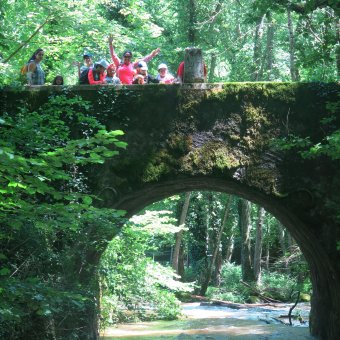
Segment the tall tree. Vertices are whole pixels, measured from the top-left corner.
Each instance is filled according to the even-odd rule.
[[[284,228],[280,222],[279,221],[277,225],[278,233],[278,237],[281,249],[282,255],[284,256],[286,255],[287,247],[286,249],[285,234],[286,236]]]
[[[183,229],[174,235],[176,239],[175,243],[172,260],[172,267],[178,275],[179,271],[179,258],[183,235]],[[183,203],[180,216],[179,221],[178,223],[181,228],[184,228],[185,224],[185,222],[188,211],[190,200],[191,192],[190,192],[185,193],[185,194]]]
[[[192,45],[194,45],[196,41],[196,26],[195,28],[197,18],[196,13],[197,9],[196,8],[196,0],[189,0],[188,5],[188,11],[189,15],[188,22],[188,42]]]
[[[256,282],[259,283],[261,275],[261,259],[262,255],[263,233],[263,227],[265,211],[263,207],[258,207],[258,216],[256,226],[256,239],[254,253],[254,266],[253,264],[254,272],[254,277]]]
[[[261,76],[262,54],[262,40],[264,27],[265,15],[261,15],[256,23],[255,31],[254,36],[253,60],[253,70],[252,81],[256,81],[260,80],[262,75]]]
[[[232,261],[231,260],[234,248],[234,244],[235,238],[233,231],[232,234],[227,238],[226,247],[226,251],[225,260],[228,262]]]
[[[287,14],[288,26],[287,24],[289,35],[289,45],[290,65],[290,70],[291,80],[294,81],[298,81],[299,79],[298,70],[296,66],[295,47],[294,29],[293,26],[291,12],[290,8],[288,8],[287,10]]]
[[[335,28],[336,32],[336,54],[337,72],[337,78],[340,79],[340,18],[335,18],[334,23]]]
[[[255,278],[251,263],[251,244],[250,240],[251,220],[250,214],[251,206],[250,202],[244,199],[239,199],[238,203],[239,223],[239,228],[241,236],[241,259],[242,275],[242,279],[246,282],[254,282]]]
[[[275,79],[273,75],[274,52],[274,40],[275,24],[272,16],[272,12],[271,11],[267,11],[266,15],[267,27],[267,39],[266,43],[265,60],[263,64],[264,72],[260,72],[265,75],[264,76],[265,81],[266,80],[270,80]]]
[[[221,225],[218,231],[216,238],[215,245],[214,243],[213,253],[209,264],[207,270],[206,274],[201,284],[200,295],[205,295],[209,284],[211,279],[215,264],[220,248],[220,244],[223,232],[226,226],[229,213],[231,206],[232,201],[232,197],[233,196],[229,195],[225,208],[225,209]]]

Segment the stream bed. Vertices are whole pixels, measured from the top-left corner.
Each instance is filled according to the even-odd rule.
[[[310,310],[309,304],[299,303],[293,311],[292,315],[300,314],[302,323],[297,320],[292,320],[293,327],[282,323],[289,323],[288,318],[278,318],[282,315],[287,315],[292,304],[280,304],[237,309],[221,306],[201,306],[200,303],[187,303],[183,305],[183,318],[172,321],[159,321],[122,324],[106,329],[102,335],[102,339],[107,340],[115,339],[136,340],[162,339],[165,340],[175,339],[180,340],[189,340],[193,339],[200,340],[245,339],[275,339],[279,340],[316,339],[309,335],[308,318]]]

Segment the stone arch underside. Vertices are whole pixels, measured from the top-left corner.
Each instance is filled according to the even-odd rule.
[[[311,333],[325,339],[337,339],[338,333],[330,333],[331,327],[325,325],[333,322],[335,327],[337,327],[340,310],[338,302],[340,297],[339,292],[340,287],[339,283],[334,276],[336,269],[330,261],[319,240],[305,223],[299,219],[299,216],[293,213],[282,204],[281,199],[270,197],[254,189],[235,182],[207,176],[205,177],[199,176],[190,178],[179,178],[174,180],[148,185],[140,189],[121,198],[114,207],[117,209],[122,209],[127,212],[126,217],[130,217],[137,213],[147,206],[165,198],[186,191],[200,191],[205,190],[219,192],[223,192],[243,198],[261,206],[274,216],[287,228],[298,244],[308,262],[311,273],[313,288],[313,292],[312,307],[310,325]]]

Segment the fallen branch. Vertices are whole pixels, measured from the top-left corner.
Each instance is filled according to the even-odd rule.
[[[291,327],[292,325],[291,318],[291,314],[293,310],[296,306],[299,300],[300,295],[300,291],[298,291],[294,293],[293,296],[296,293],[297,293],[297,298],[295,303],[289,310],[288,317],[289,319],[289,323]]]
[[[264,307],[266,306],[281,307],[279,306],[278,306],[273,303],[266,303],[246,304],[236,303],[229,301],[210,299],[206,297],[197,295],[191,295],[192,298],[196,300],[201,301],[201,305],[211,305],[227,307],[235,309],[248,308]]]
[[[278,303],[282,303],[282,301],[277,300],[267,297],[262,294],[255,288],[251,286],[245,282],[244,281],[240,281],[240,283],[241,283],[247,287],[258,296],[265,301],[269,302]]]

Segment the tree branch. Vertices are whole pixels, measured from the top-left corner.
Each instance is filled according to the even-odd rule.
[[[50,19],[50,15],[49,15],[43,24],[40,25],[35,31],[26,41],[22,42],[16,50],[7,58],[3,61],[3,63],[7,63],[13,56],[17,54],[20,49],[24,47],[41,29]]]

